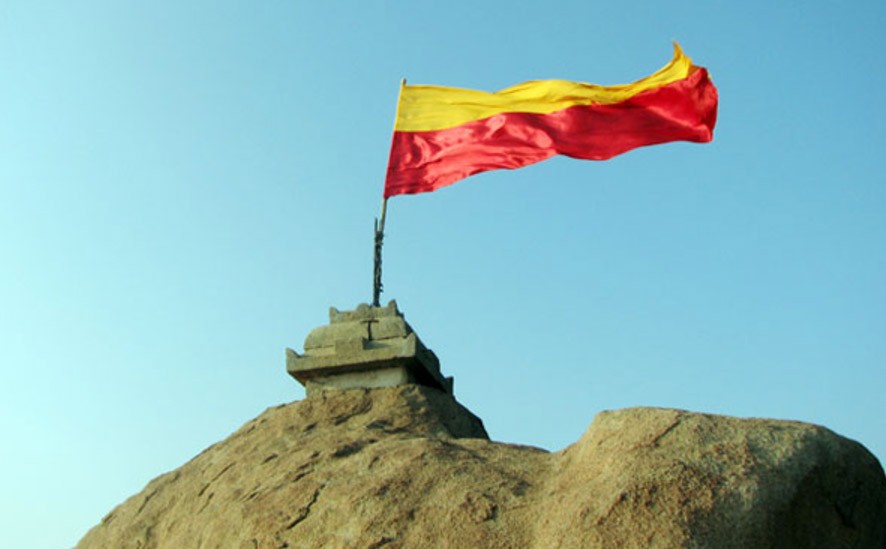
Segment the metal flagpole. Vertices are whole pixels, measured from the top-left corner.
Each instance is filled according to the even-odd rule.
[[[383,198],[380,217],[375,219],[374,246],[374,269],[373,292],[373,299],[372,306],[376,307],[380,307],[380,295],[383,289],[382,280],[382,249],[384,234],[384,227],[386,212],[387,198]]]
[[[373,295],[372,306],[376,307],[380,307],[380,295],[383,291],[382,276],[382,251],[387,202],[387,197],[383,198],[379,219],[375,218],[374,231],[374,258],[373,281]],[[396,109],[394,127],[394,131],[396,131],[396,123],[399,116],[400,102],[405,84],[407,79],[403,78],[401,80]]]

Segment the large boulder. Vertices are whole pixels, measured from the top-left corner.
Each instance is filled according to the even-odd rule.
[[[157,478],[110,513],[79,542],[81,548],[470,547],[779,547],[886,547],[886,480],[881,465],[865,448],[822,427],[794,422],[724,417],[664,409],[638,408],[600,413],[582,439],[559,453],[488,441],[481,422],[445,393],[415,385],[370,390],[322,391],[302,401],[270,409],[178,469]]]

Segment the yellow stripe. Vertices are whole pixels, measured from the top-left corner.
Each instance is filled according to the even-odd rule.
[[[561,80],[542,80],[525,82],[494,93],[459,88],[416,85],[407,85],[402,90],[395,127],[396,131],[412,132],[441,130],[458,126],[468,122],[484,119],[501,113],[514,112],[549,114],[572,106],[594,104],[611,104],[623,101],[639,93],[662,86],[687,77],[692,69],[691,59],[685,55],[678,44],[674,43],[674,57],[667,65],[652,75],[630,84],[605,86]]]

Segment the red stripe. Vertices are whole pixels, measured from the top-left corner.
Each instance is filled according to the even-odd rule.
[[[698,68],[686,78],[636,95],[621,103],[606,105],[574,106],[551,114],[505,113],[444,130],[421,132],[395,132],[385,187],[385,197],[433,191],[476,173],[497,169],[514,169],[538,162],[559,154],[579,159],[604,160],[638,147],[674,141],[710,142],[717,115],[717,91],[704,68]]]

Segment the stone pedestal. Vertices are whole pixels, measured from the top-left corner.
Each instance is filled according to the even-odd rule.
[[[352,311],[341,311],[330,307],[330,324],[313,329],[305,340],[303,355],[287,348],[287,372],[305,387],[308,395],[317,390],[388,387],[413,383],[435,388],[449,394],[453,394],[453,378],[442,376],[438,359],[432,351],[424,346],[398,309],[394,300],[385,307],[372,307],[363,303]]]

